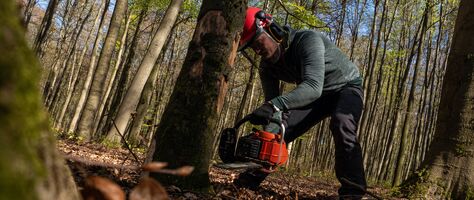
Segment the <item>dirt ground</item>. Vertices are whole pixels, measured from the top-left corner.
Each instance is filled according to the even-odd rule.
[[[318,199],[327,200],[338,199],[337,190],[339,183],[335,180],[325,180],[289,174],[284,172],[277,172],[272,174],[263,182],[258,190],[254,191],[243,188],[238,188],[231,182],[244,170],[227,170],[214,167],[211,167],[209,174],[215,192],[213,195],[196,193],[190,191],[186,191],[174,186],[165,187],[165,188],[171,199],[252,199],[250,200],[259,199]],[[65,140],[58,140],[58,148],[64,155],[68,161],[68,164],[80,189],[82,188],[86,177],[95,175],[107,178],[114,181],[128,194],[139,181],[141,172],[139,165],[144,159],[144,155],[139,153],[134,153],[138,160],[126,149],[112,149],[96,144],[89,144],[87,143],[79,145],[74,142]],[[377,187],[370,187],[368,190],[383,199],[396,199],[387,195],[389,190]],[[376,199],[367,194],[363,199]]]

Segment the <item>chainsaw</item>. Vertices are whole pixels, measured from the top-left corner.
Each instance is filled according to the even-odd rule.
[[[219,156],[223,162],[215,166],[226,169],[258,168],[271,172],[275,170],[286,162],[288,158],[288,152],[284,140],[285,128],[282,122],[272,119],[269,125],[277,126],[280,131],[277,133],[261,130],[253,128],[251,132],[239,138],[237,132],[239,127],[250,120],[250,115],[246,115],[242,120],[238,121],[234,127],[222,130],[220,137],[218,149]]]

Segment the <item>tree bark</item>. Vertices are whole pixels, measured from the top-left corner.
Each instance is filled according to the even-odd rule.
[[[54,139],[48,129],[48,119],[43,110],[37,84],[39,71],[39,64],[33,53],[28,47],[23,37],[24,33],[21,23],[17,16],[16,1],[0,1],[0,45],[0,76],[0,92],[2,96],[0,103],[0,123],[2,127],[0,131],[0,145],[2,149],[0,156],[0,195],[2,199],[79,199],[79,195],[71,175],[59,153],[56,151]]]
[[[217,119],[222,109],[227,89],[228,76],[233,66],[237,50],[239,38],[239,33],[243,25],[244,14],[246,9],[247,1],[243,0],[222,1],[218,0],[204,0],[201,8],[193,38],[189,45],[186,58],[169,102],[165,110],[161,121],[156,133],[156,149],[152,159],[168,162],[171,168],[190,164],[196,168],[191,175],[183,178],[157,174],[152,175],[166,184],[172,184],[195,190],[209,191],[210,185],[208,172],[212,151],[212,145],[216,132]]]
[[[474,73],[474,39],[472,36],[474,32],[474,1],[466,0],[461,0],[453,37],[451,50],[449,55],[447,68],[443,84],[442,93],[435,136],[429,151],[428,156],[418,174],[414,176],[412,180],[405,182],[404,186],[409,186],[402,188],[407,189],[413,186],[410,194],[425,198],[442,199],[446,198],[457,199],[471,199],[474,186],[474,112],[474,79],[472,78]]]

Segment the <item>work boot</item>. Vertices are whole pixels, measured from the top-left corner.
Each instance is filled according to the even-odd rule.
[[[245,188],[256,191],[259,187],[260,185],[265,179],[265,178],[270,174],[257,169],[249,169],[239,175],[233,182],[237,187],[241,188]]]

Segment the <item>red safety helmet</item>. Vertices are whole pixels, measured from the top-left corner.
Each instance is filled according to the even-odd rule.
[[[270,14],[265,14],[260,8],[252,7],[248,7],[245,20],[244,25],[239,44],[239,50],[242,50],[249,46],[257,36],[261,34],[264,30],[264,28],[268,27],[272,22],[272,18]]]

